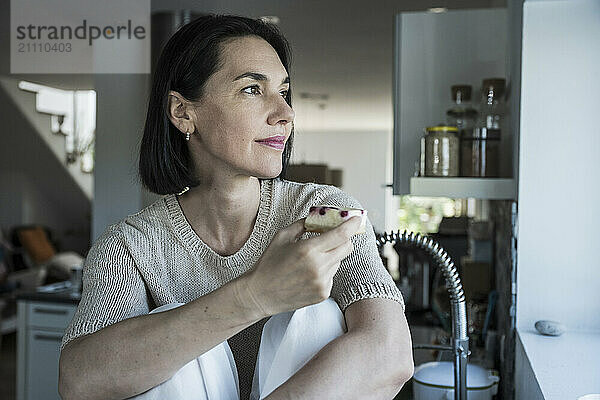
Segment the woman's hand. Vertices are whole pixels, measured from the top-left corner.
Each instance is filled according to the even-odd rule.
[[[298,240],[305,231],[304,224],[305,218],[299,220],[278,232],[250,273],[246,275],[244,284],[250,298],[254,300],[256,306],[266,317],[283,312],[294,310],[323,301],[329,297],[333,283],[333,278],[339,267],[341,260],[348,256],[354,250],[350,237],[359,228],[361,217],[353,217],[332,230],[306,240]]]

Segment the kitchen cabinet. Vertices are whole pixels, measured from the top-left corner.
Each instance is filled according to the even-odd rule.
[[[77,306],[76,302],[67,297],[57,298],[44,298],[38,294],[19,298],[17,305],[17,400],[52,399],[60,399],[58,392],[58,366],[61,340],[65,330],[73,317]]]
[[[394,37],[394,170],[393,195],[435,196],[459,198],[500,199],[517,199],[517,131],[510,115],[518,104],[518,86],[511,90],[515,48],[509,28],[508,10],[503,8],[455,10],[442,13],[420,12],[407,12],[396,15]],[[472,102],[476,107],[480,99],[480,89],[483,78],[504,77],[507,83],[507,116],[501,133],[500,152],[500,178],[433,178],[416,176],[420,157],[420,141],[425,127],[445,123],[447,110],[451,103],[451,86],[457,84],[468,84],[473,87]]]

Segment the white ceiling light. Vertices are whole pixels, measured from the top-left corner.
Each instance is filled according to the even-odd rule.
[[[443,13],[447,11],[448,9],[445,7],[433,7],[428,9],[428,11],[432,13]]]

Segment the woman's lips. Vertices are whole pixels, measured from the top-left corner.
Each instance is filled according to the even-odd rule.
[[[263,140],[257,140],[256,142],[279,150],[283,150],[285,146],[285,136],[274,136]]]
[[[285,146],[285,144],[283,141],[269,140],[266,140],[262,141],[256,141],[260,144],[273,148],[280,150],[283,150]]]

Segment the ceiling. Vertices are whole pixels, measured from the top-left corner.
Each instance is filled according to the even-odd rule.
[[[400,12],[413,11],[424,11],[431,7],[446,7],[450,9],[505,7],[507,0],[386,0],[365,2],[357,0],[343,1],[309,0],[151,0],[152,12],[188,9],[194,12],[229,13],[254,17],[274,15],[280,18],[279,27],[291,44],[293,57],[290,74],[294,91],[293,104],[296,114],[296,130],[301,131],[388,131],[392,129],[392,83],[394,15]],[[30,75],[23,78],[63,88],[93,89],[93,75]],[[329,95],[324,108],[320,107],[321,101],[300,98],[300,92]],[[1,16],[8,27],[7,11]],[[9,1],[2,0],[2,8],[7,8]],[[8,39],[6,31],[2,39]],[[1,40],[5,46],[8,40]]]

